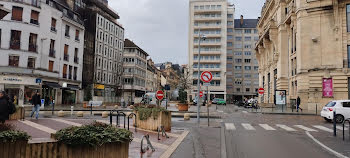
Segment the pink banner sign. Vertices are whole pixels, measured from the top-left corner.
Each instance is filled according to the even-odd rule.
[[[323,93],[323,97],[333,97],[333,83],[332,78],[326,78],[328,79],[323,79],[323,83],[322,81],[323,87],[322,91]]]

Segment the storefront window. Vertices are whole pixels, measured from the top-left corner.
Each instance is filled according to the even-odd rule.
[[[35,87],[25,86],[24,93],[24,104],[29,105],[27,104],[31,104],[31,99],[34,94],[38,91],[39,91],[41,90],[37,87]]]

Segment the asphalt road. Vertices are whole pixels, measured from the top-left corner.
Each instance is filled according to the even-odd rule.
[[[321,124],[326,127],[329,125],[324,125],[322,120],[317,117],[299,116],[294,116],[264,115],[242,112],[241,110],[237,112],[227,113],[225,119],[223,119],[222,127],[224,130],[224,141],[226,148],[226,154],[228,158],[296,158],[294,157],[303,158],[333,158],[334,156],[327,152],[306,135],[305,131],[309,130],[310,133],[315,132],[324,132],[313,127],[312,124]],[[279,126],[285,127],[283,129]],[[328,135],[330,133],[324,133]]]

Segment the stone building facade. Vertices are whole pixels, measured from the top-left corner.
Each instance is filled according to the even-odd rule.
[[[259,63],[259,86],[265,88],[265,94],[260,96],[259,101],[266,104],[274,104],[274,90],[287,90],[287,103],[294,103],[296,98],[300,95],[301,101],[301,107],[310,110],[316,110],[316,105],[319,109],[331,100],[349,99],[350,77],[350,39],[350,23],[347,19],[350,15],[350,0],[341,1],[335,0],[315,0],[311,1],[297,0],[268,0],[263,7],[260,19],[257,26],[260,38],[256,46],[257,56]]]

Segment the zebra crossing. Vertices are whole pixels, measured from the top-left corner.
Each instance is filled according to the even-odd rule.
[[[319,125],[312,125],[308,126],[302,125],[289,125],[277,124],[273,125],[265,124],[261,124],[253,125],[249,123],[241,123],[237,124],[233,123],[224,123],[225,129],[229,131],[241,130],[241,129],[249,131],[254,131],[262,129],[262,130],[271,131],[277,131],[279,130],[291,132],[303,131],[314,132],[318,132],[320,131],[325,132],[329,132],[329,133],[333,132],[333,128],[331,126]],[[342,127],[337,126],[338,131],[339,130],[342,130]],[[348,130],[350,128],[345,128],[345,130]]]

